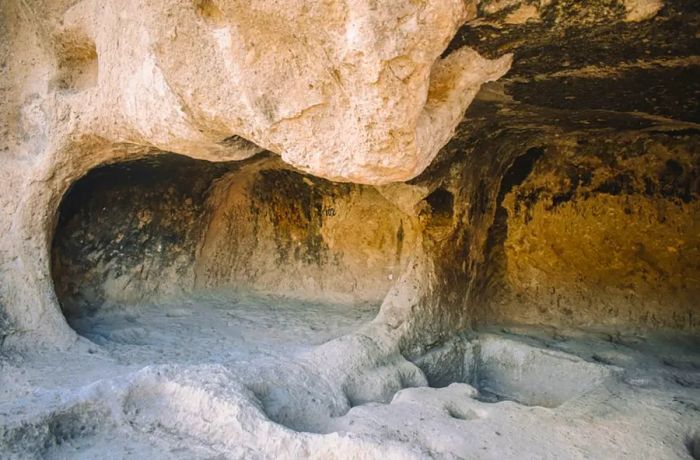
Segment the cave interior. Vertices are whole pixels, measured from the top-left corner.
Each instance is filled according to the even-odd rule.
[[[113,446],[114,458],[341,458],[700,458],[700,209],[699,12],[694,0],[667,0],[650,19],[628,22],[623,1],[477,2],[479,18],[462,26],[444,51],[443,60],[465,45],[492,59],[513,52],[513,63],[506,76],[482,86],[451,138],[424,171],[408,181],[374,185],[322,178],[288,164],[280,156],[232,135],[220,143],[259,151],[243,161],[138,145],[134,152],[98,161],[67,182],[47,213],[49,299],[60,309],[59,326],[72,340],[70,347],[22,345],[22,330],[7,320],[0,297],[0,458],[96,458]],[[80,48],[59,58],[55,91],[81,93],[99,85],[98,47],[62,37],[56,46]],[[213,28],[221,19],[215,2],[195,2]],[[517,19],[538,10],[538,19]]]

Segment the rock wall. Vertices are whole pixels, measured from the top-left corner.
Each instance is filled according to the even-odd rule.
[[[3,339],[27,337],[58,343],[74,340],[59,310],[51,276],[50,249],[60,201],[70,186],[95,167],[168,151],[210,161],[244,160],[265,149],[280,155],[286,161],[317,176],[361,183],[384,183],[413,177],[424,169],[450,135],[483,82],[496,79],[508,69],[509,56],[487,61],[466,47],[446,60],[440,56],[459,26],[476,13],[474,7],[461,1],[417,3],[401,0],[376,7],[366,3],[324,4],[298,2],[281,9],[266,2],[233,4],[182,1],[117,3],[36,0],[2,3],[2,85],[3,175],[0,303],[2,307]]]
[[[212,163],[171,154],[164,154],[95,168],[71,187],[62,201],[52,246],[52,275],[62,309],[67,316],[88,315],[98,309],[122,305],[171,304],[185,296],[200,293],[216,294],[230,299],[251,294],[355,305],[367,303],[379,305],[396,277],[400,275],[420,233],[417,219],[400,211],[372,187],[331,182],[301,173],[268,156],[243,163]]]
[[[643,137],[624,135],[599,137],[587,136],[556,143],[543,150],[529,175],[502,192],[494,224],[490,230],[490,285],[492,298],[483,316],[489,320],[589,327],[698,329],[697,297],[700,292],[698,254],[700,247],[698,220],[698,149],[690,145],[688,135],[655,134]]]
[[[171,154],[163,154],[96,168],[75,183],[64,196],[58,211],[58,219],[52,246],[52,273],[54,284],[63,312],[69,316],[91,314],[97,309],[123,304],[132,305],[165,301],[186,293],[192,286],[197,246],[203,235],[204,207],[212,181],[235,166],[228,164],[209,163]]]
[[[401,334],[408,354],[435,346],[457,330],[480,324],[509,322],[620,329],[698,329],[697,203],[699,126],[697,69],[700,53],[696,37],[700,16],[692,0],[575,2],[571,1],[422,2],[291,4],[282,9],[274,2],[179,1],[110,3],[31,0],[2,3],[0,191],[0,334],[2,341],[41,340],[59,344],[75,339],[60,310],[59,301],[78,309],[106,301],[132,302],[176,295],[182,291],[247,289],[341,302],[377,302],[386,294],[377,322]],[[153,175],[125,172],[118,185],[100,194],[81,196],[79,178],[93,178],[95,189],[108,184],[89,172],[103,166],[148,158],[164,158],[163,151],[212,162],[168,167]],[[81,205],[61,217],[60,203],[72,198]],[[110,238],[92,234],[96,227],[112,232]],[[107,203],[120,212],[100,214]]]
[[[196,263],[196,290],[244,289],[296,298],[354,304],[365,302],[380,304],[393,282],[401,273],[419,238],[420,227],[416,217],[403,212],[372,187],[330,182],[290,169],[273,160],[249,165],[227,175],[217,182],[208,203],[209,213],[206,231]]]

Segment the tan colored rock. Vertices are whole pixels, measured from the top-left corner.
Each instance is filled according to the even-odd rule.
[[[505,19],[505,23],[513,25],[518,24],[523,24],[529,21],[536,21],[540,20],[540,14],[538,9],[535,5],[529,4],[523,4],[508,15]]]
[[[629,22],[639,22],[651,19],[658,13],[663,6],[663,2],[660,0],[623,0],[626,12],[625,20]]]
[[[315,175],[337,180],[376,184],[410,179],[420,173],[448,140],[482,83],[502,76],[509,68],[510,56],[492,62],[465,48],[441,60],[440,56],[459,26],[469,19],[467,6],[461,0],[418,2],[399,0],[379,4],[360,1],[319,5],[301,0],[281,7],[269,2],[164,1],[156,3],[137,0],[104,5],[85,0],[67,12],[59,39],[64,57],[64,79],[64,96],[90,131],[191,156],[238,159],[254,154],[254,148],[235,151],[222,142],[234,134],[281,155],[286,162]]]
[[[3,2],[0,55],[5,66],[0,68],[3,102],[0,116],[2,169],[0,272],[8,274],[0,285],[0,300],[9,330],[50,331],[42,337],[72,337],[59,310],[51,279],[49,254],[58,206],[64,193],[79,178],[98,165],[169,151],[213,161],[246,159],[264,148],[280,154],[285,161],[316,175],[347,181],[382,183],[408,179],[422,171],[448,139],[482,82],[506,72],[510,58],[492,62],[469,50],[457,50],[444,59],[439,58],[459,26],[476,14],[474,4],[459,0],[422,2],[397,0],[374,7],[372,2],[289,2],[282,8],[274,2],[161,1],[82,2],[32,0]]]

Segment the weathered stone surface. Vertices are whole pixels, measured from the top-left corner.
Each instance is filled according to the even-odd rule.
[[[4,323],[7,331],[64,329],[55,298],[49,261],[51,240],[61,198],[74,181],[99,164],[135,159],[166,150],[213,161],[246,159],[260,150],[251,140],[308,172],[333,179],[380,183],[409,178],[422,170],[445,142],[481,83],[506,71],[513,53],[513,65],[507,76],[483,91],[451,141],[427,172],[408,184],[385,185],[376,189],[396,211],[410,217],[421,240],[406,249],[406,277],[390,273],[416,290],[402,301],[426,312],[396,321],[414,326],[422,322],[437,335],[469,323],[477,308],[457,301],[474,294],[490,249],[485,250],[502,176],[514,159],[533,146],[561,156],[565,144],[612,129],[636,132],[630,138],[651,139],[644,131],[687,132],[686,145],[696,145],[697,82],[691,77],[697,64],[697,48],[689,38],[699,19],[689,2],[630,2],[600,1],[584,6],[563,0],[558,2],[394,3],[379,6],[329,3],[309,9],[299,2],[279,11],[266,2],[237,5],[209,1],[113,4],[90,2],[4,4],[6,94],[3,180],[7,191],[2,197],[4,233],[2,251]],[[219,232],[218,250],[203,249],[201,260],[219,259],[235,247]],[[625,192],[643,208],[653,208],[658,198],[635,189]],[[360,263],[351,277],[375,297],[387,288],[383,282],[359,282]],[[323,237],[331,226],[296,236],[309,243]],[[327,274],[321,270],[301,284],[319,287]],[[689,147],[683,174],[692,174],[695,151]],[[303,189],[292,186],[290,202],[306,199]],[[678,217],[693,220],[692,199]],[[530,269],[513,263],[512,281]],[[688,264],[680,262],[676,276],[688,278]],[[694,320],[660,323],[694,328]],[[47,12],[43,21],[33,20],[37,9]],[[241,271],[219,271],[240,280]],[[549,223],[554,216],[548,208],[542,216]],[[625,260],[638,257],[628,251],[619,255]],[[313,218],[296,223],[314,228]],[[352,219],[367,220],[367,209]],[[521,250],[507,242],[511,256]],[[681,306],[675,317],[688,317]],[[485,61],[470,48],[494,60]],[[254,199],[275,202],[261,194]],[[656,163],[666,161],[653,152]],[[380,203],[379,194],[368,202]]]
[[[470,17],[463,0],[420,2],[407,1],[330,3],[296,2],[281,7],[267,2],[165,1],[104,4],[87,0],[69,9],[58,32],[62,65],[69,76],[61,79],[73,111],[96,133],[183,154],[238,159],[243,155],[220,144],[224,139],[237,135],[281,156],[284,160],[300,169],[329,179],[367,183],[382,183],[410,179],[422,171],[452,135],[453,130],[483,82],[497,79],[509,69],[509,57],[491,61],[466,48],[443,59],[439,57],[459,26]]]
[[[459,1],[418,3],[398,1],[374,7],[372,3],[294,3],[281,8],[267,2],[230,4],[208,1],[186,2],[181,1],[114,3],[88,0],[83,2],[10,2],[3,4],[5,96],[3,123],[5,162],[2,172],[7,189],[2,205],[8,235],[23,233],[30,237],[3,239],[3,269],[13,273],[3,287],[7,314],[20,330],[58,325],[47,255],[58,203],[69,186],[96,165],[168,151],[211,161],[243,160],[266,148],[301,169],[323,177],[365,183],[384,183],[411,178],[423,170],[450,136],[481,84],[507,72],[509,57],[488,61],[467,48],[442,59],[440,55],[459,26],[474,15],[474,7]]]
[[[700,275],[700,164],[698,8],[695,0],[304,1],[132,0],[9,0],[0,6],[0,458],[132,457],[165,458],[615,458],[697,458],[698,350]]]
[[[70,317],[94,314],[96,310],[124,305],[174,302],[191,292],[272,295],[293,299],[352,305],[379,304],[413,252],[420,228],[416,211],[402,212],[372,187],[329,182],[291,169],[278,159],[263,157],[245,162],[209,163],[167,153],[143,159],[97,168],[76,183],[62,201],[52,248],[52,274],[63,312]]]

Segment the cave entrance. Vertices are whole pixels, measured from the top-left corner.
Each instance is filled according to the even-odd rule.
[[[259,350],[288,352],[323,342],[354,330],[374,317],[393,280],[397,278],[415,234],[415,223],[370,187],[330,182],[292,170],[268,155],[237,163],[212,163],[172,154],[161,154],[137,160],[102,166],[92,170],[72,186],[61,201],[52,247],[52,276],[62,310],[72,328],[82,335],[132,360],[205,360],[213,356],[229,358]]]

